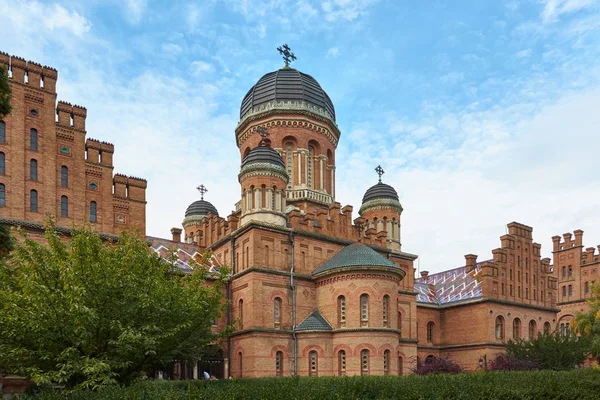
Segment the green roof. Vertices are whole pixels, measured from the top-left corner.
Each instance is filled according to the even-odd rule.
[[[320,313],[316,308],[312,313],[299,324],[296,328],[297,331],[322,330],[332,330],[332,327]]]
[[[313,272],[314,275],[335,269],[354,266],[371,267],[388,267],[401,270],[401,268],[368,246],[361,243],[354,243],[343,248],[322,265]]]

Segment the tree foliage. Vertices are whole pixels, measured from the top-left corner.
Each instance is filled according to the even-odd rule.
[[[12,250],[14,246],[14,238],[11,234],[9,226],[0,223],[0,260],[6,257]]]
[[[590,306],[590,311],[586,313],[582,313],[578,314],[574,322],[574,327],[577,332],[590,341],[590,353],[595,357],[600,358],[600,284],[592,285],[592,297],[587,301]]]
[[[453,361],[446,357],[433,357],[428,359],[422,360],[419,356],[417,359],[416,366],[413,370],[414,373],[418,375],[439,374],[456,374],[464,372],[463,368]]]
[[[210,276],[199,263],[191,274],[182,274],[169,263],[152,253],[145,240],[123,233],[117,243],[106,243],[92,230],[76,230],[68,242],[58,235],[50,224],[46,232],[47,246],[26,238],[17,244],[9,259],[0,264],[0,371],[29,377],[38,384],[58,384],[70,388],[95,388],[108,384],[126,382],[155,365],[162,365],[172,360],[199,359],[210,345],[220,338],[211,331],[212,321],[218,318],[226,306],[223,294],[224,278]],[[208,285],[207,278],[215,281]]]
[[[8,77],[8,73],[5,67],[0,66],[0,119],[11,112],[10,99],[11,95],[11,91],[9,86]]]

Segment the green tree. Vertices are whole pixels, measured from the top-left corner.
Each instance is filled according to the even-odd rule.
[[[572,334],[563,336],[557,331],[550,334],[538,334],[537,338],[530,340],[517,339],[516,341],[510,340],[506,343],[507,357],[533,365],[540,369],[563,370],[573,369],[585,360],[589,349],[589,342],[587,339],[578,337]]]
[[[149,250],[147,241],[124,233],[116,243],[106,243],[92,230],[76,230],[69,241],[59,237],[50,223],[46,231],[47,246],[26,238],[16,244],[9,260],[0,263],[0,371],[29,377],[38,384],[59,384],[71,389],[94,388],[113,383],[126,383],[154,365],[163,365],[173,360],[199,359],[222,336],[211,332],[212,321],[218,318],[226,306],[223,287],[228,271],[222,271],[221,276],[212,276],[198,263],[190,274],[184,274]]]
[[[11,95],[11,91],[9,85],[8,79],[8,75],[7,71],[5,67],[0,66],[0,119],[11,112],[10,99]]]
[[[590,311],[586,313],[581,313],[577,315],[574,325],[575,330],[584,337],[590,339],[590,353],[595,357],[600,358],[600,285],[597,284],[592,286],[592,297],[587,301],[590,306]]]
[[[0,223],[0,260],[6,257],[12,250],[14,246],[14,239],[10,232],[9,226]]]

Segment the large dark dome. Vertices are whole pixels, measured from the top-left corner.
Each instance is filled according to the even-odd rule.
[[[279,153],[273,149],[267,146],[258,146],[250,151],[247,156],[243,160],[241,165],[242,169],[244,166],[256,163],[266,163],[273,164],[285,169],[285,165],[283,160]]]
[[[242,102],[240,109],[240,119],[255,107],[276,101],[302,101],[321,108],[329,114],[335,122],[335,110],[332,101],[316,80],[311,76],[288,67],[264,75],[247,93]]]
[[[381,182],[380,182],[368,189],[364,194],[362,202],[364,203],[370,200],[381,199],[393,199],[399,201],[399,197],[395,189],[391,186]]]
[[[192,216],[205,216],[209,214],[207,213],[212,213],[218,216],[218,212],[216,208],[209,202],[205,200],[197,200],[190,205],[187,209],[185,213],[185,217]]]

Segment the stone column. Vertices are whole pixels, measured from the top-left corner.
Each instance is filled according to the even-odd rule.
[[[270,188],[266,188],[266,192],[265,199],[266,203],[263,207],[270,210],[274,210],[275,208],[273,207],[274,191],[273,189],[269,187]]]
[[[275,195],[275,210],[278,211],[283,211],[282,206],[282,191],[280,190],[278,190]]]
[[[197,360],[194,360],[193,375],[193,379],[196,380],[198,379],[198,365]]]
[[[301,175],[301,151],[298,151],[297,156],[297,186],[299,186],[302,184]]]
[[[320,190],[324,190],[324,169],[323,171],[324,165],[324,159],[322,158],[320,158],[320,184],[319,188]]]
[[[261,188],[255,188],[254,192],[255,200],[255,205],[256,205],[255,209],[259,209],[262,208],[262,192]]]

